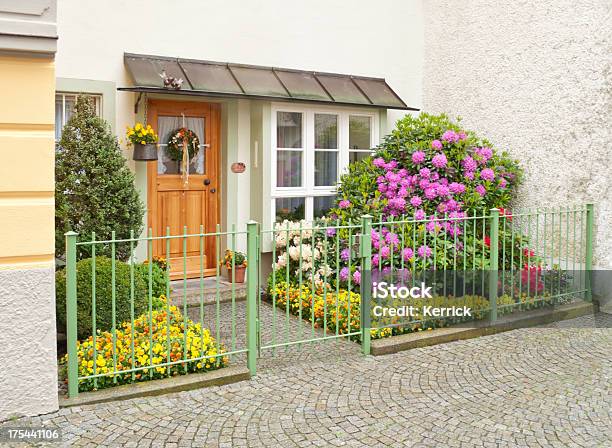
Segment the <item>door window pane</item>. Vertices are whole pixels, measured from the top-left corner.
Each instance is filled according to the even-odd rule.
[[[302,151],[284,151],[277,151],[277,187],[300,187],[302,184]]]
[[[319,196],[313,198],[313,214],[315,218],[319,218],[325,216],[329,210],[335,205],[336,196]]]
[[[349,163],[353,163],[364,159],[370,156],[371,154],[370,152],[350,151],[349,154]]]
[[[175,161],[168,152],[167,147],[167,143],[177,130],[183,127],[191,130],[197,135],[200,145],[198,151],[189,161],[189,174],[205,174],[206,170],[206,148],[204,145],[206,141],[205,128],[205,119],[200,117],[163,116],[158,118],[158,124],[159,148],[157,165],[158,169],[158,174],[182,174],[182,163],[181,159]]]
[[[337,115],[323,114],[314,114],[315,149],[337,149],[338,119]]]
[[[315,186],[334,186],[337,180],[337,152],[327,151],[315,151]]]
[[[371,121],[370,117],[360,116],[350,116],[349,121],[349,149],[371,149]]]
[[[298,221],[305,218],[305,198],[301,197],[302,198],[278,198],[275,200],[276,204],[276,221],[281,222],[285,220]]]
[[[294,112],[277,112],[277,148],[302,148],[302,114]]]

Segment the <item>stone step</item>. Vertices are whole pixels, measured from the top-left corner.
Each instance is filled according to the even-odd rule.
[[[241,301],[246,299],[247,290],[246,283],[236,283],[233,288],[231,283],[220,279],[218,289],[214,276],[212,279],[208,278],[204,279],[202,291],[200,289],[200,279],[192,279],[187,281],[187,287],[184,288],[182,280],[171,282],[171,292],[170,297],[172,305],[183,306],[184,299],[189,307],[199,306],[201,299],[204,305],[216,304],[218,295],[219,303],[232,302],[232,294],[234,291],[236,301]]]

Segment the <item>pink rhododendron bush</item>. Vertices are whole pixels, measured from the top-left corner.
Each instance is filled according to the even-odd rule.
[[[385,220],[402,217],[420,220],[437,217],[461,218],[476,210],[507,207],[520,180],[521,172],[517,162],[504,153],[494,150],[489,142],[472,132],[464,130],[444,115],[436,116],[423,113],[417,117],[407,116],[398,122],[391,134],[387,135],[373,157],[351,165],[348,174],[342,176],[338,189],[339,205],[330,215],[333,219],[338,218],[343,222],[356,222],[366,213]],[[447,223],[442,223],[445,230],[453,234],[458,230]]]
[[[501,217],[498,232],[500,269],[525,272],[499,284],[500,292],[514,295],[516,288],[515,281],[519,282],[520,295],[525,294],[523,284],[528,285],[527,296],[534,297],[544,291],[547,280],[558,281],[561,275],[558,269],[548,268],[530,246],[528,234],[507,210],[521,179],[521,170],[518,163],[505,152],[498,151],[485,139],[451,121],[446,115],[435,116],[423,113],[416,117],[408,116],[398,121],[396,127],[374,151],[372,156],[352,164],[339,182],[337,204],[323,219],[313,223],[303,221],[277,223],[274,253],[275,266],[268,287],[281,281],[294,285],[310,284],[317,288],[358,291],[362,279],[358,243],[354,238],[361,230],[351,225],[360,225],[363,214],[373,215],[372,242],[372,276],[394,273],[396,280],[410,281],[423,276],[425,272],[439,276],[433,282],[441,286],[434,292],[442,296],[467,294],[485,295],[485,280],[477,274],[489,269],[490,245],[490,209],[499,208]],[[448,271],[453,277],[443,277]]]

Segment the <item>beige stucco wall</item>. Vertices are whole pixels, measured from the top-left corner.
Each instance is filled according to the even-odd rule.
[[[517,206],[563,206],[594,201],[596,208],[595,264],[606,269],[612,268],[612,142],[610,136],[610,125],[612,118],[612,83],[610,62],[612,19],[612,3],[608,0],[593,0],[578,2],[567,0],[500,2],[496,0],[426,0],[424,4],[425,55],[423,100],[425,110],[431,112],[447,112],[452,116],[461,116],[465,126],[487,136],[499,149],[506,149],[521,161],[526,173]]]
[[[54,100],[55,70],[52,55],[0,55],[0,97],[3,103],[0,112],[0,238],[0,420],[16,415],[34,415],[52,411],[58,408],[54,288]],[[28,86],[22,89],[15,89],[15,83]]]

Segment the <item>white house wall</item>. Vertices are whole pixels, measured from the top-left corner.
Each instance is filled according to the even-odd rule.
[[[594,0],[583,2],[564,0],[505,2],[490,0],[428,0],[424,2],[425,38],[424,110],[435,113],[447,111],[451,116],[461,116],[465,126],[489,138],[496,147],[507,150],[522,163],[526,174],[517,206],[564,206],[588,202],[596,203],[595,264],[607,269],[612,268],[612,194],[612,152],[610,148],[610,101],[612,90],[610,79],[610,31],[612,27],[612,5],[609,0]]]
[[[180,8],[161,1],[122,1],[86,2],[75,0],[62,0],[58,6],[59,38],[57,60],[57,77],[62,79],[62,88],[69,90],[70,78],[77,87],[83,84],[82,80],[111,81],[118,87],[133,85],[122,60],[124,52],[254,64],[379,77],[384,77],[408,105],[419,107],[421,99],[422,51],[421,1],[385,0],[373,5],[371,1],[333,2],[318,0],[305,2],[272,0],[252,2],[240,1],[208,2],[197,0],[182,0]],[[253,168],[250,162],[254,141],[251,137],[251,102],[230,100],[224,103],[223,107],[222,142],[221,166],[222,224],[245,223],[249,218],[269,211],[265,188],[249,189],[251,173],[266,176],[265,167]],[[121,138],[126,125],[145,118],[143,100],[137,115],[133,112],[137,94],[126,92],[116,92],[114,128]],[[129,160],[130,167],[136,172],[137,184],[142,198],[146,201],[146,170]],[[261,163],[266,164],[270,138],[257,142]],[[240,161],[248,163],[245,174],[231,174],[229,164]],[[389,111],[387,119],[380,122],[390,127],[403,115],[403,111]],[[265,127],[269,121],[260,102],[257,124]]]
[[[60,39],[58,43],[57,77],[114,81],[119,86],[131,85],[131,81],[123,63],[123,53],[128,52],[255,64],[383,77],[409,105],[419,107],[421,103],[422,41],[421,1],[400,0],[332,2],[324,0],[311,0],[306,2],[273,0],[261,1],[217,1],[185,0],[175,4],[162,1],[129,1],[109,0],[103,1],[62,0],[58,5],[58,24]],[[120,130],[133,121],[134,94],[117,92],[116,129]],[[388,123],[391,127],[402,111],[390,111]]]

